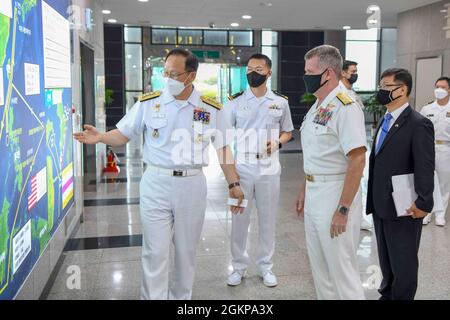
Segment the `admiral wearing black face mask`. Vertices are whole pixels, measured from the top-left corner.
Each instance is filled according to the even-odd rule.
[[[307,91],[317,97],[315,104],[309,110],[300,128],[305,178],[301,181],[296,205],[298,216],[304,217],[307,248],[318,299],[360,300],[365,298],[357,264],[356,249],[359,245],[360,217],[363,210],[362,194],[360,183],[365,164],[366,144],[366,137],[363,112],[349,95],[348,91],[340,81],[343,61],[339,50],[332,46],[324,45],[312,49],[305,56],[305,73],[304,80]]]
[[[383,278],[379,291],[383,300],[410,300],[414,298],[418,284],[418,254],[422,228],[422,219],[433,209],[434,203],[433,199],[435,160],[434,131],[432,122],[418,113],[410,106],[408,101],[412,86],[412,77],[408,70],[395,68],[386,70],[382,75],[377,96],[378,101],[388,109],[380,123],[374,140],[370,157],[366,212],[373,215],[376,236],[377,240],[379,260]],[[411,187],[418,196],[407,210],[398,212],[394,203],[394,198],[405,198],[395,196],[396,188],[392,180],[393,176],[412,174],[414,183]]]

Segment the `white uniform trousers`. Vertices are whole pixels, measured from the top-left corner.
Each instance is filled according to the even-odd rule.
[[[438,143],[435,147],[436,153],[436,171],[438,178],[439,182],[439,186],[442,198],[443,206],[444,210],[435,212],[436,217],[444,218],[448,206],[450,195],[450,144],[438,145]]]
[[[311,182],[307,181],[305,204],[305,220],[306,242],[318,300],[324,300],[351,299],[349,300],[365,299],[364,293],[360,277],[356,253],[354,233],[359,231],[362,207],[362,201],[361,188],[357,193],[349,212],[346,232],[336,238],[332,239],[330,233],[332,218],[338,206],[343,187],[344,181]]]
[[[273,265],[272,259],[275,247],[275,240],[276,218],[278,206],[280,190],[280,169],[271,170],[256,164],[243,164],[237,163],[237,170],[240,177],[240,183],[246,199],[248,200],[248,205],[242,214],[234,215],[232,217],[231,244],[232,264],[234,270],[246,270],[249,264],[250,259],[246,248],[251,212],[254,206],[255,200],[258,217],[258,251],[256,259],[256,263],[260,272],[263,275],[265,271],[271,270]]]
[[[207,190],[205,175],[201,173],[193,176],[181,177],[162,175],[146,170],[140,183],[140,211],[143,233],[143,244],[142,259],[143,275],[141,291],[141,300],[191,299],[192,289],[194,280],[196,251],[201,234],[205,215]],[[169,265],[171,240],[174,245],[174,268],[169,282]]]

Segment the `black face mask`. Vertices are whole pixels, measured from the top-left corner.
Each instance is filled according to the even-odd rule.
[[[348,80],[350,84],[354,84],[358,79],[358,74],[352,74]]]
[[[328,80],[323,83],[321,83],[321,79],[323,75],[328,69],[325,70],[325,71],[318,75],[305,75],[303,76],[303,80],[304,80],[307,92],[313,94],[316,92],[324,85],[328,82]]]
[[[253,71],[247,74],[247,79],[250,86],[251,87],[255,88],[261,86],[267,79],[268,75],[263,75],[255,71]]]
[[[401,97],[402,96],[399,96],[395,98],[392,97],[393,92],[402,87],[400,86],[397,88],[392,90],[392,91],[381,89],[377,92],[377,99],[380,104],[384,105],[384,106],[389,104],[395,100]]]

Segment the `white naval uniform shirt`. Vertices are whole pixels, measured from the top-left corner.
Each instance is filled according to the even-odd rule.
[[[450,142],[450,101],[444,106],[439,106],[435,100],[434,102],[430,104],[423,107],[420,113],[432,121],[434,125],[435,133],[435,139]]]
[[[224,110],[226,116],[233,127],[236,128],[236,153],[264,154],[266,150],[267,141],[278,140],[281,132],[290,132],[294,130],[288,100],[276,94],[272,90],[267,90],[266,94],[260,98],[256,98],[251,89],[247,89],[243,94],[228,102]]]
[[[361,98],[353,89],[347,89],[344,84],[340,80],[340,85],[345,87],[347,90],[348,95],[364,110],[365,107]]]
[[[364,114],[360,107],[355,103],[344,105],[336,96],[339,92],[347,93],[347,89],[340,83],[322,102],[318,107],[318,100],[309,110],[301,126],[301,138],[303,151],[304,165],[304,173],[314,175],[329,175],[344,174],[347,172],[348,164],[347,154],[354,149],[361,147],[366,147],[366,136]]]
[[[208,165],[208,147],[212,138],[215,149],[219,149],[227,145],[226,138],[226,131],[231,128],[223,114],[223,110],[219,110],[207,104],[202,101],[200,92],[194,89],[191,95],[185,103],[181,105],[172,95],[165,91],[159,97],[142,102],[138,101],[120,121],[116,126],[122,134],[131,139],[144,133],[145,139],[143,153],[144,163],[163,168],[184,170],[194,168],[199,168]],[[209,123],[204,123],[200,121],[194,121],[194,110],[199,108],[209,113]]]

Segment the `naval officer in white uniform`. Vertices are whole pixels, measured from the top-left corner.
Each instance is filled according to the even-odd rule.
[[[191,299],[194,277],[196,249],[199,241],[205,215],[207,190],[206,180],[201,167],[208,165],[207,151],[211,138],[217,151],[222,168],[230,186],[230,197],[238,199],[239,205],[243,199],[243,193],[239,185],[239,179],[234,164],[231,151],[226,142],[226,131],[231,127],[223,116],[222,105],[213,100],[201,95],[193,86],[199,62],[191,52],[181,49],[173,49],[166,57],[164,74],[167,80],[166,87],[163,92],[156,92],[142,96],[117,125],[117,129],[102,134],[91,126],[85,126],[85,131],[74,135],[77,140],[83,143],[92,144],[100,142],[113,146],[124,145],[131,139],[144,133],[145,137],[143,156],[147,167],[140,184],[140,212],[143,231],[143,248],[142,255],[143,277],[141,292],[141,299]],[[174,259],[175,269],[169,282],[169,255],[171,242],[174,242]],[[240,207],[232,207],[233,213],[241,213]]]
[[[236,130],[236,145],[235,156],[237,169],[245,197],[250,202],[242,215],[232,215],[231,246],[233,272],[229,276],[227,283],[231,286],[239,285],[248,267],[250,260],[246,247],[251,213],[255,200],[258,216],[258,228],[259,238],[256,262],[259,272],[264,284],[269,287],[277,286],[277,278],[272,271],[273,263],[272,259],[275,248],[275,230],[280,190],[280,179],[281,169],[278,150],[292,138],[293,125],[287,97],[267,88],[267,83],[272,73],[272,61],[265,55],[257,53],[249,58],[247,66],[247,78],[250,88],[234,95],[226,106],[224,112]]]
[[[435,215],[435,224],[438,226],[444,226],[446,223],[445,214],[447,210],[450,196],[450,78],[446,77],[440,77],[435,84],[435,94],[436,100],[422,108],[421,114],[428,118],[433,122],[435,131],[435,167],[439,182],[439,187],[442,198],[443,210],[433,212]],[[427,224],[431,221],[432,213],[430,213],[423,219],[423,224]]]
[[[359,231],[362,207],[361,187],[360,183],[365,163],[366,137],[363,111],[347,94],[347,89],[339,83],[342,67],[342,58],[338,49],[324,44],[311,50],[305,56],[305,74],[304,79],[307,90],[318,98],[307,114],[301,126],[301,138],[303,150],[305,179],[301,184],[297,204],[297,213],[305,218],[306,243],[318,299],[365,299],[358,269],[354,237],[354,233]]]
[[[358,69],[357,67],[358,63],[354,61],[348,60],[344,60],[343,65],[341,76],[341,81],[342,83],[348,91],[348,95],[360,106],[363,111],[365,107],[361,98],[354,90],[354,83],[356,83],[358,79]],[[363,230],[371,230],[373,227],[373,220],[371,215],[366,215],[363,209],[361,212],[361,224],[360,228]],[[359,242],[359,234],[355,234],[355,240],[358,246]]]

